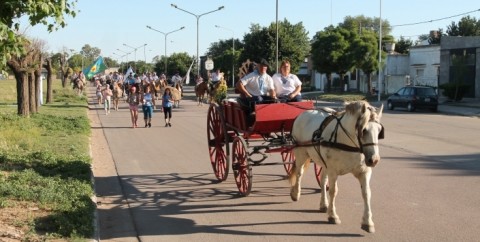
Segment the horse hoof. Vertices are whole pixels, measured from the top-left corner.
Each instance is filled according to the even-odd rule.
[[[337,218],[338,219],[332,218],[334,217],[329,217],[328,219],[328,223],[331,224],[341,224],[341,220]]]
[[[319,211],[321,212],[319,213],[326,213],[327,211],[327,207],[321,207]]]
[[[369,225],[363,224],[361,225],[361,229],[369,233],[375,233],[375,229],[373,225]]]
[[[298,196],[295,196],[295,195],[291,193],[291,195],[290,193],[292,201],[296,201],[294,202],[298,201]]]

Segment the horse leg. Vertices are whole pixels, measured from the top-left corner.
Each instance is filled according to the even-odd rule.
[[[338,190],[337,180],[338,176],[337,174],[328,174],[329,188],[329,205],[327,210],[328,218],[328,222],[332,224],[341,224],[341,221],[338,216],[336,212],[335,201]]]
[[[301,181],[304,171],[308,166],[309,162],[309,158],[306,151],[304,147],[296,147],[298,148],[294,148],[294,154],[296,158],[295,163],[293,167],[289,178],[291,186],[291,190],[290,194],[291,198],[293,201],[297,201],[300,199],[301,191]]]
[[[328,176],[327,175],[326,168],[324,167],[322,167],[321,178],[322,187],[321,188],[320,208],[320,210],[321,213],[326,213],[328,209],[328,202],[326,193],[327,189],[327,184],[328,184],[327,180]],[[320,164],[316,164],[320,166],[322,165]]]
[[[370,202],[371,200],[370,180],[371,176],[371,168],[368,168],[368,170],[358,175],[357,178],[359,180],[361,187],[362,191],[362,195],[364,202],[364,213],[362,219],[362,223],[361,228],[367,232],[372,233],[376,232],[375,231],[374,224],[372,219],[371,204]]]

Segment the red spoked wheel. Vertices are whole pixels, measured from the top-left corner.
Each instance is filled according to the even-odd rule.
[[[249,163],[248,158],[247,145],[243,137],[236,137],[233,141],[232,148],[232,168],[235,178],[236,183],[239,191],[242,196],[247,196],[250,194],[252,186],[252,169]]]
[[[288,175],[290,175],[295,162],[295,156],[293,150],[293,148],[288,148],[284,150],[281,153],[283,164],[284,167]]]
[[[229,168],[230,164],[229,157],[229,146],[227,141],[226,143],[226,128],[222,112],[219,105],[213,102],[208,109],[207,124],[207,139],[211,164],[216,177],[220,182],[226,180],[228,176]]]
[[[321,177],[322,170],[322,166],[320,166],[315,163],[314,162],[314,167],[315,175],[317,182],[321,189],[322,187],[323,189]],[[326,187],[327,191],[328,190],[329,186],[327,182]]]

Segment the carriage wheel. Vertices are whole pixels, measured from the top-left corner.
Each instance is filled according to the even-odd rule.
[[[288,149],[281,152],[281,153],[283,164],[284,167],[288,175],[290,175],[295,162],[295,156],[293,150],[294,149]]]
[[[235,178],[236,183],[239,191],[242,196],[247,196],[250,194],[252,186],[252,169],[249,163],[248,158],[247,145],[243,137],[235,137],[232,146],[232,167]]]
[[[226,180],[228,176],[229,168],[229,145],[225,141],[226,134],[225,129],[226,131],[225,123],[220,109],[217,104],[211,104],[208,111],[207,122],[207,131],[208,145],[210,157],[211,164],[216,177],[220,182]]]
[[[315,175],[317,182],[321,189],[322,187],[323,189],[321,178],[322,166],[318,166],[316,163],[314,163],[314,167]],[[327,183],[326,189],[328,190],[329,187]]]

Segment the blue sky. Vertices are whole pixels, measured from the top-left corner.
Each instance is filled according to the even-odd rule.
[[[136,59],[150,61],[155,55],[163,55],[165,51],[164,35],[146,28],[146,24],[163,32],[170,32],[185,25],[185,29],[168,35],[167,44],[167,55],[177,52],[185,52],[195,56],[197,48],[197,17],[171,7],[175,3],[178,7],[198,15],[214,10],[223,5],[225,9],[202,16],[199,20],[199,52],[202,56],[213,42],[232,38],[232,34],[237,38],[242,39],[244,34],[249,32],[250,24],[255,23],[266,26],[275,21],[276,13],[276,0],[134,0],[79,0],[76,9],[80,11],[75,18],[68,19],[68,27],[49,34],[44,26],[27,27],[22,20],[22,26],[28,36],[45,40],[50,51],[57,52],[64,48],[78,51],[86,44],[100,48],[102,56],[122,60],[114,53],[123,54],[119,49],[127,52],[134,51],[123,44],[134,47],[145,46],[138,49],[136,53]],[[382,0],[279,0],[278,16],[279,20],[287,19],[291,24],[302,22],[310,37],[330,24],[336,25],[347,16],[364,15],[368,17],[378,17],[380,13],[380,2],[382,2],[382,19],[387,19],[392,26],[440,19],[472,11],[469,15],[480,19],[480,3],[473,0],[442,1],[434,0],[406,0],[400,1]],[[458,22],[462,16],[458,16],[439,21],[393,28],[393,37],[405,36],[415,40],[420,35],[439,28],[445,29],[453,21]],[[129,60],[134,60],[134,54],[129,54]],[[228,29],[215,28],[216,24]]]

